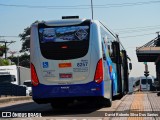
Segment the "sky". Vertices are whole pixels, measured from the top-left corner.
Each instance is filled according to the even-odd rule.
[[[93,19],[99,20],[106,24],[113,31],[119,35],[121,43],[122,43],[131,59],[133,66],[133,68],[129,75],[137,77],[139,76],[143,76],[144,72],[144,66],[143,62],[138,62],[136,54],[136,48],[141,46],[157,37],[156,31],[160,31],[160,17],[159,13],[160,9],[160,0],[93,0]],[[37,20],[40,21],[44,20],[44,21],[61,19],[62,16],[72,16],[76,15],[82,18],[86,18],[91,19],[92,16],[91,11],[91,0],[0,0],[0,36],[6,36],[4,37],[0,37],[0,41],[4,40],[7,41],[17,41],[14,43],[9,45],[9,51],[17,51],[17,54],[21,47],[21,42],[19,37],[13,37],[17,36],[24,31],[25,28],[30,26],[34,22]],[[156,75],[155,71],[155,67],[154,63],[148,63],[149,69],[150,74],[154,76]],[[10,55],[8,52],[8,56]]]

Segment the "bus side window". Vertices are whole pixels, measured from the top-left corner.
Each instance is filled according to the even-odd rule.
[[[113,52],[112,47],[110,41],[108,41],[108,46],[107,44],[108,52],[109,55],[112,59]]]
[[[109,49],[111,49],[109,44],[108,47],[108,52],[110,57],[111,55],[111,50]]]

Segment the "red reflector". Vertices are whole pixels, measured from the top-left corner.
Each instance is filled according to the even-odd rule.
[[[100,59],[97,64],[96,70],[94,78],[94,81],[97,83],[101,83],[103,80],[103,63],[102,59]]]
[[[34,66],[31,62],[31,78],[32,84],[33,86],[37,86],[39,83],[38,77]]]
[[[99,89],[101,88],[96,88],[97,91],[101,90]]]
[[[67,49],[69,47],[67,46],[61,46],[62,49]]]
[[[60,78],[72,78],[72,74],[68,73],[70,74],[65,73],[61,73],[59,74]]]

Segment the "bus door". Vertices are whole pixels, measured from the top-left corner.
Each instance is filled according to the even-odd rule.
[[[117,75],[117,86],[118,84],[117,88],[117,92],[121,94],[122,94],[122,89],[123,91],[122,87],[122,83],[121,70],[121,64],[122,62],[120,54],[120,46],[119,42],[115,41],[113,42],[112,42],[113,56],[112,60],[113,60],[114,63],[116,63],[116,69],[117,73],[116,71]]]

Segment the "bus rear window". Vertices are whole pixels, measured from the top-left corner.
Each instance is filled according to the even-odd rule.
[[[82,57],[86,55],[88,51],[89,45],[89,38],[90,28],[89,24],[85,24],[87,23],[73,26],[63,26],[57,27],[51,26],[39,25],[39,39],[41,52],[44,57],[48,59],[61,60],[73,59]]]

